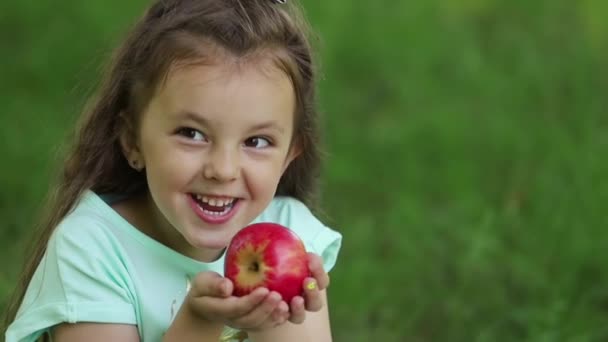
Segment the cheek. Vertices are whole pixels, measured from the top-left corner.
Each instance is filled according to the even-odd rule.
[[[199,163],[197,159],[194,156],[180,152],[173,151],[169,153],[162,153],[154,154],[147,163],[147,171],[150,183],[151,182],[161,183],[159,185],[163,187],[173,187],[183,185],[189,182],[200,170],[198,167]]]
[[[265,163],[261,163],[256,165],[250,169],[249,176],[250,185],[256,188],[260,192],[267,192],[273,195],[282,175],[284,163],[278,160],[274,160]]]

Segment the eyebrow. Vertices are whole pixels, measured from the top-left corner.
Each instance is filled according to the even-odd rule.
[[[191,111],[183,110],[176,113],[176,118],[180,119],[184,119],[191,120],[200,124],[206,127],[210,126],[210,122],[204,116]],[[267,129],[275,130],[282,134],[285,134],[285,129],[274,121],[267,121],[269,122],[264,122],[257,124],[250,128],[250,131],[255,131]]]
[[[184,110],[181,111],[177,112],[178,113],[174,116],[178,119],[185,119],[193,121],[201,124],[202,125],[207,126],[209,125],[209,121],[203,116],[199,114],[190,111]]]
[[[256,131],[260,130],[269,129],[275,130],[282,134],[286,133],[285,132],[284,128],[272,121],[268,122],[264,122],[256,125],[251,128],[251,131]]]

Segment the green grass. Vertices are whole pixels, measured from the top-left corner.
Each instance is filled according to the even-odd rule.
[[[607,239],[608,163],[605,158],[608,142],[608,73],[608,28],[605,2],[465,0],[461,1],[341,1],[305,2],[310,18],[321,38],[320,48],[323,74],[320,89],[329,156],[325,172],[324,201],[328,224],[344,233],[344,247],[332,276],[330,292],[332,324],[336,341],[608,341],[608,254],[604,253]],[[0,87],[3,166],[0,170],[0,214],[4,221],[0,229],[0,304],[14,285],[25,239],[46,187],[56,151],[95,80],[97,69],[145,1],[107,1],[100,5],[88,2],[10,3],[0,5]]]

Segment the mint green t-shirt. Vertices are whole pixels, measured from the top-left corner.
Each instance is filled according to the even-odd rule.
[[[204,263],[187,257],[159,243],[141,232],[125,220],[95,193],[87,191],[74,210],[58,226],[49,241],[47,250],[30,283],[15,320],[6,331],[6,342],[34,341],[53,326],[65,322],[69,323],[84,322],[136,324],[142,341],[160,341],[179,309],[189,288],[189,281],[200,271],[213,271],[223,275],[224,255],[212,263]],[[289,227],[301,237],[308,251],[316,253],[323,258],[326,272],[331,270],[335,263],[341,244],[341,235],[318,221],[304,204],[293,198],[277,197],[254,222],[274,222]]]

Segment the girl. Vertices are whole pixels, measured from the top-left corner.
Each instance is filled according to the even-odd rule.
[[[118,51],[100,92],[80,129],[73,151],[67,158],[60,183],[51,198],[49,214],[7,316],[7,342],[49,339],[56,341],[226,341],[234,339],[256,341],[331,341],[325,288],[330,281],[326,273],[334,265],[342,237],[318,221],[305,206],[312,203],[319,160],[313,69],[310,50],[302,20],[295,6],[276,0],[161,0],[152,5]],[[244,226],[257,221],[271,221],[288,226],[302,237],[309,251],[311,276],[302,283],[303,294],[286,304],[278,294],[262,287],[244,297],[232,296],[234,284],[222,277],[224,249],[236,232]]]

